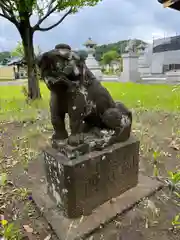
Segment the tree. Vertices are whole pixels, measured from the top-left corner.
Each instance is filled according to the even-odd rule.
[[[0,61],[1,65],[4,61],[7,61],[5,60],[11,57],[11,53],[7,51],[3,51],[5,52],[0,52]]]
[[[123,41],[119,41],[114,43],[105,44],[96,46],[96,50],[95,55],[97,61],[101,61],[103,54],[107,52],[112,50],[117,52],[117,53],[121,55],[121,54],[125,52],[125,49],[129,41],[130,40],[121,40]],[[141,44],[148,44],[141,40],[137,39],[135,40],[136,42],[136,47],[137,47]]]
[[[22,42],[19,41],[15,49],[13,49],[12,53],[11,51],[11,56],[16,57],[22,57],[23,59],[24,55],[24,50]]]
[[[11,55],[12,56],[18,57],[22,57],[22,59],[25,55],[24,52],[24,48],[22,43],[20,40],[17,44],[16,48],[12,50]],[[39,46],[34,46],[34,52],[35,56],[39,56],[42,52]]]
[[[34,32],[39,31],[43,32],[48,31],[59,25],[68,15],[76,13],[80,9],[85,6],[95,6],[100,0],[7,0],[0,0],[0,16],[8,20],[15,25],[21,37],[22,42],[24,49],[24,54],[28,69],[28,94],[30,99],[34,99],[42,97],[40,95],[39,82],[37,78],[37,73],[35,61],[35,57],[33,41]],[[62,11],[62,15],[57,22],[47,27],[43,27],[42,24],[52,13],[57,13]],[[36,24],[32,27],[30,19],[34,13],[37,17],[38,15],[38,20]]]
[[[109,51],[103,54],[101,61],[101,63],[105,65],[110,64],[112,60],[118,60],[120,56],[119,55],[117,52],[117,51],[112,50],[110,51]]]

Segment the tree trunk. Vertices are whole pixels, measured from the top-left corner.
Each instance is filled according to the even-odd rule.
[[[35,61],[34,47],[33,44],[33,33],[31,25],[30,27],[29,17],[27,18],[24,17],[22,21],[21,22],[19,31],[21,36],[24,49],[25,59],[25,60],[27,64],[28,85],[28,97],[33,100],[41,98],[40,90],[39,85],[39,81],[37,75],[37,69]]]

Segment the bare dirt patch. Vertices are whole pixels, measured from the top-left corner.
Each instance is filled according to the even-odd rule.
[[[4,195],[0,191],[0,213],[3,213],[9,221],[15,220],[19,227],[23,230],[23,225],[27,225],[33,229],[32,239],[44,239],[50,234],[52,239],[57,239],[53,235],[47,223],[36,208],[31,200],[31,194],[28,189],[23,189],[23,182],[28,167],[28,163],[48,142],[48,138],[51,134],[51,125],[46,118],[35,122],[23,123],[9,123],[0,125],[0,173],[7,173],[11,181],[3,188],[5,192]],[[140,153],[141,157],[140,170],[144,175],[152,176],[154,172],[154,163],[156,163],[156,174],[158,171],[158,176],[167,177],[167,171],[175,171],[180,169],[180,115],[175,113],[151,112],[135,112],[133,131],[141,141],[141,149]],[[179,240],[180,232],[174,232],[170,230],[172,218],[180,211],[175,198],[171,196],[169,190],[165,189],[150,198],[146,199],[135,208],[124,215],[119,217],[107,225],[102,227],[99,231],[93,234],[89,239],[110,239],[114,240],[118,239],[127,240],[154,240],[158,239],[169,240]],[[155,153],[159,156],[154,160]],[[24,233],[26,237],[28,235],[25,229]],[[18,182],[17,179],[23,179]],[[19,178],[22,174],[23,178]],[[43,182],[43,179],[38,180]]]

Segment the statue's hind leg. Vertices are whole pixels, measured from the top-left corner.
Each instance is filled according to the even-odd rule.
[[[131,117],[123,113],[117,108],[108,108],[110,109],[106,110],[102,117],[102,120],[108,129],[113,130],[114,130],[114,133],[109,140],[108,145],[117,142],[122,142],[128,140],[129,136],[130,138],[131,128],[132,122]]]

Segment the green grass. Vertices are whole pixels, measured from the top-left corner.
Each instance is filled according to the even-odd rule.
[[[112,95],[114,99],[120,100],[129,106],[129,107],[134,108],[141,107],[149,109],[156,109],[168,111],[175,111],[180,110],[180,86],[178,87],[170,85],[157,85],[147,84],[123,83],[111,83],[109,82],[104,84],[110,92]]]
[[[153,85],[129,83],[113,83],[107,82],[103,84],[110,92],[115,100],[119,100],[123,102],[130,108],[147,109],[151,110],[174,111],[180,111],[180,87],[165,85]],[[36,117],[40,109],[49,109],[48,103],[49,95],[49,91],[43,83],[41,83],[41,91],[43,99],[42,101],[36,101],[30,105],[26,105],[22,90],[22,86],[0,86],[0,120],[10,119],[9,120],[16,119],[20,119]]]

